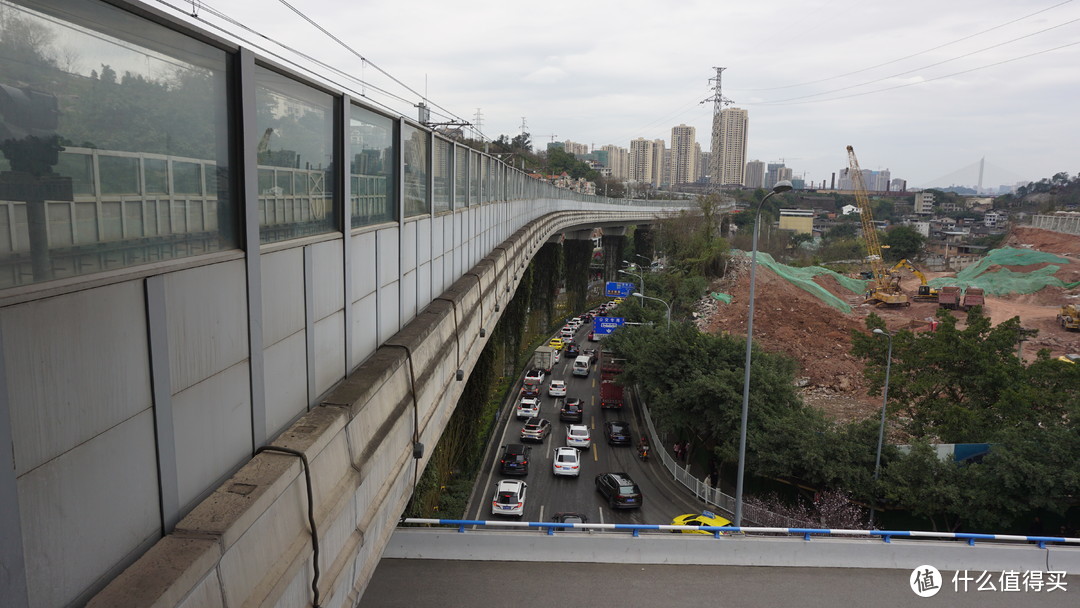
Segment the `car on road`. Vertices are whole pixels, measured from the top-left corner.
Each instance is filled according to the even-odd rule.
[[[680,515],[674,518],[670,524],[674,525],[703,526],[714,526],[719,527],[730,526],[731,522],[727,518],[720,517],[710,511],[705,511],[699,514],[686,514]],[[702,530],[671,530],[675,533],[687,533],[712,535],[714,532]]]
[[[545,372],[541,369],[531,369],[527,371],[523,381],[524,384],[528,384],[543,385],[545,378]]]
[[[492,501],[492,515],[511,515],[519,517],[523,515],[527,489],[527,484],[519,480],[500,480],[496,486],[496,491]]]
[[[579,452],[576,448],[570,447],[559,447],[555,449],[553,461],[553,474],[557,476],[579,476],[581,464]]]
[[[590,359],[590,364],[595,364],[598,357],[597,349],[589,348],[587,349],[582,349],[580,356],[588,356]]]
[[[529,397],[522,398],[517,406],[516,413],[516,418],[531,418],[539,416],[540,412],[540,402],[537,398]]]
[[[531,441],[542,442],[549,434],[552,427],[550,422],[546,419],[537,417],[527,419],[520,433],[520,437],[521,441]]]
[[[591,446],[591,435],[587,426],[579,424],[572,424],[567,428],[566,441],[567,446],[571,447],[587,449]]]
[[[576,512],[556,512],[552,519],[552,522],[559,523],[573,524],[574,523],[588,523],[588,519],[586,515]]]
[[[560,337],[564,340],[572,340],[575,334],[575,330],[572,327],[568,326],[564,326],[560,332]]]
[[[517,444],[508,444],[503,447],[503,451],[500,461],[500,472],[503,474],[527,475],[529,462],[530,447],[519,443]]]
[[[589,342],[598,342],[599,340],[596,336],[595,332],[594,331],[590,331],[587,338]]]
[[[575,343],[571,341],[566,344],[565,349],[568,356],[573,357],[578,356],[579,352],[579,346]]]
[[[613,420],[605,422],[605,432],[609,445],[620,445],[631,446],[631,429],[629,423],[621,420]]]
[[[549,340],[548,346],[557,350],[562,350],[564,343],[561,337],[556,337]]]
[[[1058,361],[1075,364],[1080,362],[1080,354],[1066,354],[1057,358]]]
[[[521,397],[536,398],[540,397],[540,385],[536,384],[523,384],[520,395]]]
[[[550,381],[548,388],[548,395],[552,397],[565,397],[567,390],[566,382],[563,380],[553,380]]]
[[[559,416],[560,421],[569,422],[581,422],[583,418],[583,406],[581,400],[576,398],[569,398],[564,400]]]
[[[638,485],[625,472],[608,472],[596,476],[595,481],[596,490],[607,500],[610,508],[638,508],[642,505],[643,497]]]

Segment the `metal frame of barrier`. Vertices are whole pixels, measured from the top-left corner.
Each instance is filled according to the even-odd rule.
[[[1080,546],[1080,538],[1062,537],[916,531],[844,529],[713,526],[695,526],[664,524],[565,523],[486,520],[469,520],[414,518],[401,518],[399,524],[457,527],[458,533],[465,533],[468,526],[500,528],[533,528],[544,529],[549,536],[559,529],[576,529],[630,531],[635,538],[643,531],[701,531],[711,533],[714,539],[730,533],[802,536],[804,541],[810,541],[813,536],[829,536],[879,538],[887,544],[894,538],[927,538],[943,540],[965,540],[971,547],[978,541],[991,542],[1030,543],[1044,549],[1047,543]]]

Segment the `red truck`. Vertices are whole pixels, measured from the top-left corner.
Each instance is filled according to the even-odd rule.
[[[944,286],[939,289],[938,298],[939,307],[952,310],[956,310],[960,304],[960,288],[957,286]]]
[[[962,305],[962,309],[966,311],[973,306],[977,305],[981,306],[985,305],[984,292],[983,288],[969,287],[964,292]]]
[[[601,350],[600,355],[600,373],[601,377],[600,388],[600,408],[621,408],[623,404],[623,387],[616,383],[616,376],[621,373],[623,360],[614,358],[609,351]]]

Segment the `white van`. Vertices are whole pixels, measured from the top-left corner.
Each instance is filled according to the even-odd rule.
[[[575,376],[588,376],[590,372],[591,362],[591,356],[583,355],[575,358],[572,369],[572,374]]]

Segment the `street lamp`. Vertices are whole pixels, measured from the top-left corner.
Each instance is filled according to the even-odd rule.
[[[735,516],[734,526],[741,527],[743,489],[744,483],[745,461],[750,375],[754,306],[757,243],[758,239],[758,222],[764,203],[775,194],[793,189],[789,180],[783,180],[776,183],[772,189],[760,202],[755,213],[753,229],[748,318],[745,357],[745,363],[738,464],[737,475]]]
[[[879,479],[881,455],[882,449],[884,428],[886,416],[886,412],[891,364],[892,341],[893,335],[879,328],[875,328],[872,333],[879,336],[886,336],[888,340],[888,347],[885,380],[883,391],[883,401],[874,473],[874,478],[875,482]],[[873,529],[874,517],[876,506],[876,486],[872,492],[872,501],[870,518],[869,520],[870,528]]]
[[[639,274],[631,272],[626,270],[620,269],[618,272],[634,276],[639,279],[639,292],[644,293],[644,287],[643,276]]]
[[[640,298],[657,301],[663,303],[667,309],[666,313],[667,329],[670,330],[671,312],[671,308],[669,303],[661,299],[653,297],[645,296],[641,292],[636,292],[631,295]]]
[[[643,256],[639,254],[635,254],[635,256],[647,261],[651,265],[653,261],[652,259],[645,256]]]

